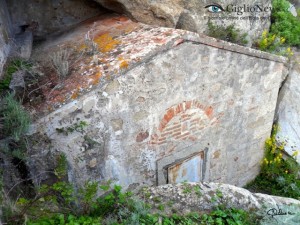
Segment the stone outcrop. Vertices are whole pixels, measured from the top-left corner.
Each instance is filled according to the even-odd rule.
[[[23,1],[13,0],[8,0],[7,4],[12,20],[13,29],[15,34],[18,34],[28,30],[32,31],[35,38],[41,38],[45,39],[51,34],[56,33],[54,32],[64,31],[77,24],[83,21],[92,17],[100,15],[106,12],[100,5],[96,3],[91,0],[62,0],[54,1],[32,0]]]
[[[277,140],[282,143],[286,143],[285,147],[285,151],[290,155],[297,155],[297,160],[300,164],[300,120],[299,116],[300,108],[300,68],[299,63],[300,57],[300,53],[296,52],[294,56],[294,61],[287,77],[280,91],[278,99],[278,103],[276,113],[276,118],[275,118],[278,123],[280,129],[277,135]],[[299,154],[296,153],[298,150]]]
[[[186,214],[192,212],[208,212],[218,205],[224,205],[227,207],[242,209],[249,211],[256,212],[262,219],[261,224],[280,224],[285,225],[300,224],[300,201],[293,199],[257,193],[252,193],[245,189],[226,184],[210,183],[180,183],[182,184],[172,185],[171,184],[157,187],[146,187],[139,193],[139,197],[154,206],[152,210],[159,213],[158,209],[160,205],[164,205],[164,213],[169,214],[177,213],[178,214]],[[282,215],[275,215],[280,214],[280,211]]]
[[[251,41],[256,40],[264,30],[268,30],[270,25],[271,4],[271,0],[263,1],[252,0],[248,1],[236,1],[232,0],[228,1],[223,0],[218,2],[225,10],[228,5],[231,11],[235,7],[246,8],[246,11],[251,11],[247,9],[258,5],[269,8],[265,12],[228,12],[212,13],[206,8],[211,2],[203,0],[167,0],[163,1],[159,0],[95,0],[105,7],[114,11],[124,13],[140,22],[153,25],[164,26],[188,30],[194,32],[203,33],[207,28],[207,23],[210,17],[213,23],[221,24],[226,26],[233,24],[239,29],[250,36]],[[216,17],[220,17],[224,19],[216,19]]]
[[[232,44],[187,31],[151,26],[132,22],[127,17],[109,16],[82,26],[63,36],[34,50],[33,56],[38,60],[45,59],[62,48],[72,52],[70,75],[55,89],[48,89],[44,103],[38,106],[38,113],[44,113],[36,123],[31,133],[36,137],[42,135],[50,138],[49,147],[42,147],[39,142],[31,148],[34,152],[31,157],[33,163],[52,151],[60,151],[66,153],[70,166],[70,173],[74,182],[81,183],[88,179],[101,181],[110,179],[124,186],[148,184],[152,185],[185,180],[225,182],[240,186],[244,185],[258,174],[261,160],[264,154],[263,150],[264,142],[269,135],[272,127],[278,92],[286,62],[285,58]],[[92,52],[84,37],[88,32],[94,39],[94,44],[98,53]],[[79,129],[81,121],[87,124]]]
[[[12,27],[9,14],[7,9],[5,0],[0,0],[0,46],[0,77],[1,79],[3,67],[5,63],[8,56],[10,50],[10,46],[12,34]]]
[[[300,2],[297,0],[289,0],[289,2],[293,4],[295,7],[295,8],[299,8],[300,6]]]

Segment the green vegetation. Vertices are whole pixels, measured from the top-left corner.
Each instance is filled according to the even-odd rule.
[[[13,73],[17,72],[19,70],[29,70],[32,66],[32,64],[23,60],[19,59],[14,59],[16,60],[13,60],[8,64],[4,73],[4,76],[2,80],[0,80],[0,94],[4,91],[8,90],[9,89],[9,85],[11,81]]]
[[[70,126],[67,127],[57,128],[56,129],[57,132],[63,134],[67,136],[71,133],[73,133],[75,131],[82,133],[84,132],[84,128],[88,125],[85,121],[80,121],[79,123],[75,123]]]
[[[27,151],[26,140],[25,135],[28,129],[31,122],[30,116],[27,112],[22,106],[20,102],[14,99],[14,94],[9,93],[5,95],[0,101],[1,108],[0,109],[0,149],[1,153],[11,156],[15,158],[22,159],[25,157],[26,149]]]
[[[284,142],[279,145],[276,142],[276,134],[278,130],[278,126],[274,125],[272,133],[270,138],[266,140],[265,147],[265,157],[262,163],[261,170],[260,174],[256,177],[257,178],[245,187],[250,190],[255,192],[259,192],[273,195],[277,195],[285,197],[289,197],[297,199],[300,199],[300,179],[298,178],[300,170],[300,167],[297,163],[293,158],[289,157],[285,159],[283,158]],[[298,155],[298,151],[295,151],[294,156]]]
[[[107,182],[101,185],[95,182],[88,182],[82,187],[76,188],[66,181],[67,169],[67,161],[65,155],[59,155],[56,160],[57,164],[56,168],[54,172],[56,180],[52,185],[43,184],[36,189],[35,197],[29,199],[24,197],[18,198],[15,205],[5,204],[7,202],[2,202],[2,207],[5,223],[11,225],[25,224],[30,225],[75,225],[125,224],[143,224],[147,225],[158,224],[170,225],[181,224],[191,225],[195,224],[209,224],[240,225],[255,224],[253,220],[246,211],[232,208],[227,208],[222,205],[218,205],[210,212],[205,214],[193,213],[184,216],[175,214],[168,216],[164,214],[165,205],[161,203],[155,208],[162,212],[158,214],[151,214],[150,210],[152,206],[134,198],[132,192],[123,192],[120,186],[111,184],[111,182]],[[216,198],[222,198],[221,192],[217,192]],[[99,192],[101,197],[97,197]]]
[[[14,99],[14,95],[12,94],[7,94],[1,101],[0,116],[2,124],[2,128],[3,127],[1,136],[10,137],[15,141],[19,141],[24,134],[25,134],[29,127],[31,121],[29,116],[27,112],[23,109],[22,105],[18,101]]]
[[[247,33],[241,34],[240,35],[240,31],[233,26],[235,25],[230,25],[226,27],[215,25],[211,22],[209,20],[208,25],[208,31],[207,35],[215,38],[230,42],[235,43],[241,45],[247,45],[248,42],[246,38],[247,37]]]
[[[293,52],[292,52],[290,47],[286,47],[285,40],[285,38],[276,36],[277,35],[269,33],[266,31],[264,31],[261,38],[258,42],[258,46],[260,50],[269,52],[275,54],[290,57],[293,55]]]
[[[299,17],[295,17],[288,11],[289,7],[289,2],[286,0],[273,0],[272,3],[272,12],[270,34],[273,35],[284,38],[286,42],[287,45],[294,46],[299,46],[300,44],[300,19]]]
[[[50,56],[51,60],[52,66],[56,72],[59,77],[60,80],[66,79],[69,74],[70,65],[69,61],[70,57],[70,53],[69,51],[64,49],[61,49],[55,52]]]
[[[264,31],[259,41],[258,39],[257,45],[260,50],[269,52],[275,54],[290,57],[294,54],[291,50],[291,46],[300,46],[300,17],[294,17],[289,10],[289,2],[286,0],[272,0],[272,7],[271,24],[270,31]]]

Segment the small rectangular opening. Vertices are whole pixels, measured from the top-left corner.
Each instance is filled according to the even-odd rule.
[[[200,182],[202,181],[203,171],[203,164],[204,154],[205,153],[201,152],[177,162],[176,162],[167,168],[167,183],[172,183],[170,184],[185,182],[183,181],[194,182]]]

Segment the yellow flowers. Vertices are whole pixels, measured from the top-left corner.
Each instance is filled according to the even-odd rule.
[[[269,162],[265,157],[263,161],[267,166],[269,163]]]
[[[262,34],[262,37],[265,38],[267,37],[268,33],[267,29],[266,31],[265,29]]]
[[[295,151],[292,155],[295,159],[299,153],[298,149],[297,151]]]
[[[259,49],[263,51],[265,51],[279,55],[281,55],[289,57],[293,56],[294,53],[292,51],[290,47],[286,48],[284,46],[286,39],[283,37],[278,36],[275,34],[269,34],[267,30],[263,31],[262,36],[258,42]]]
[[[289,57],[293,56],[294,54],[289,46],[286,50],[286,55]]]

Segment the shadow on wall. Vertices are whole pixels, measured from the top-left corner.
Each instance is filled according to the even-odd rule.
[[[10,13],[15,34],[21,33],[28,29],[32,30],[34,35],[35,39],[43,39],[50,35],[59,31],[63,31],[83,21],[93,17],[107,13],[107,10],[103,8],[98,4],[91,0],[64,0],[54,1],[32,0],[22,1],[12,0],[7,1],[7,6]]]

